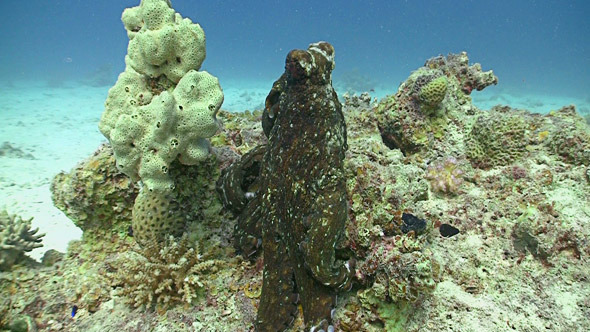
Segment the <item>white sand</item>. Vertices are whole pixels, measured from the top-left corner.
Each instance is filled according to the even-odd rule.
[[[63,213],[53,206],[49,187],[53,177],[61,171],[69,171],[80,161],[89,156],[105,140],[98,130],[97,125],[102,111],[108,88],[89,87],[71,83],[63,87],[53,88],[44,87],[41,83],[34,85],[19,83],[9,86],[2,86],[0,90],[0,146],[6,142],[23,153],[19,156],[15,155],[0,156],[0,209],[6,208],[9,213],[17,214],[25,218],[35,217],[32,224],[46,234],[43,240],[44,247],[34,250],[30,256],[38,260],[47,249],[54,249],[64,252],[69,241],[80,237],[81,232]],[[486,109],[499,103],[543,113],[572,103],[590,109],[587,101],[543,96],[516,96],[494,92],[488,94],[484,91],[474,93],[474,102],[479,108]],[[273,82],[254,82],[231,81],[223,83],[225,98],[223,109],[233,111],[261,109]],[[380,98],[389,92],[376,90],[375,95]]]
[[[16,86],[2,89],[0,95],[0,121],[2,128],[0,135],[0,145],[7,141],[12,147],[31,155],[34,159],[19,158],[13,155],[0,157],[0,208],[6,208],[10,214],[17,214],[25,218],[34,217],[33,225],[46,235],[43,239],[44,247],[34,250],[30,255],[37,259],[48,249],[54,249],[64,252],[70,240],[79,238],[81,231],[60,211],[53,206],[49,188],[53,177],[61,171],[69,171],[81,160],[89,156],[104,139],[97,129],[97,125],[102,109],[107,89],[86,87],[60,88],[51,89],[40,86],[17,84]]]

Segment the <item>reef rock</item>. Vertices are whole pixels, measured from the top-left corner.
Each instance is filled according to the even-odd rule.
[[[427,151],[435,151],[441,146],[440,141],[454,138],[448,133],[454,131],[455,121],[465,115],[473,112],[470,95],[473,90],[481,90],[488,86],[497,84],[498,80],[492,71],[483,72],[479,64],[470,65],[466,52],[461,53],[435,57],[427,60],[424,66],[413,72],[407,80],[401,84],[396,94],[385,98],[380,102],[376,110],[378,117],[379,127],[385,144],[392,148],[398,148],[406,155]]]

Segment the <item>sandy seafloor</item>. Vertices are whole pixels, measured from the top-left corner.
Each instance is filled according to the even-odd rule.
[[[97,127],[109,87],[92,87],[69,81],[58,87],[49,87],[43,82],[0,83],[0,208],[24,218],[34,218],[32,224],[47,235],[43,238],[44,246],[29,253],[32,258],[39,259],[49,248],[65,252],[69,241],[80,238],[82,232],[60,211],[54,207],[51,199],[50,186],[53,177],[61,171],[69,171],[80,161],[92,154],[101,143],[106,141]],[[485,91],[472,93],[475,106],[484,110],[500,104],[539,113],[545,113],[573,103],[581,114],[590,113],[590,100],[577,99],[568,97],[543,95],[512,94],[493,86]],[[233,111],[261,109],[273,82],[222,81],[225,99],[222,109]],[[380,88],[370,92],[374,98],[381,98],[396,91],[397,87],[393,85],[390,89]],[[340,97],[346,91],[339,90]]]

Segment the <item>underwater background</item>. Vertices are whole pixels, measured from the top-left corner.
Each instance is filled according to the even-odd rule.
[[[341,90],[367,91],[372,89],[392,91],[401,83],[408,73],[432,56],[467,51],[473,61],[495,70],[501,84],[485,92],[575,97],[588,102],[590,81],[590,3],[586,1],[422,1],[199,1],[177,0],[172,3],[177,10],[202,26],[207,36],[207,58],[202,68],[219,77],[222,86],[246,82],[265,85],[266,90],[282,70],[285,53],[294,48],[301,48],[314,41],[325,40],[333,44],[337,53],[337,68],[334,74],[335,85]],[[136,5],[136,0],[73,1],[5,0],[0,3],[0,81],[47,81],[54,85],[66,80],[83,79],[99,71],[106,87],[111,86],[123,69],[128,39],[120,21],[122,9]],[[252,107],[257,107],[263,101],[257,101]]]
[[[0,11],[0,331],[255,331],[310,331],[310,325],[347,332],[590,331],[590,53],[590,1],[264,1],[118,0],[25,1],[1,0]],[[188,19],[151,29],[171,17],[170,3],[176,13]],[[200,24],[206,36],[206,60],[197,72],[203,51],[200,31],[193,23]],[[286,237],[273,237],[271,226]],[[157,52],[146,54],[157,41]]]

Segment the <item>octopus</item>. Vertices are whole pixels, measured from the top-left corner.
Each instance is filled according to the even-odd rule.
[[[275,82],[267,98],[262,118],[263,129],[269,140],[261,163],[259,196],[262,243],[264,261],[262,290],[255,325],[257,331],[282,331],[291,326],[301,306],[306,329],[313,331],[333,331],[332,318],[338,292],[350,289],[354,267],[353,261],[337,260],[335,247],[341,237],[348,217],[345,177],[343,166],[347,146],[346,127],[341,105],[331,83],[331,73],[334,67],[334,48],[328,42],[319,42],[310,45],[307,50],[292,50],[287,56],[284,74]]]
[[[216,184],[216,189],[221,200],[224,206],[238,216],[238,221],[234,230],[234,246],[238,252],[248,259],[254,258],[262,243],[261,218],[260,172],[261,162],[266,150],[266,145],[262,144],[254,148],[242,156],[240,160],[233,163],[222,171],[221,175]]]

